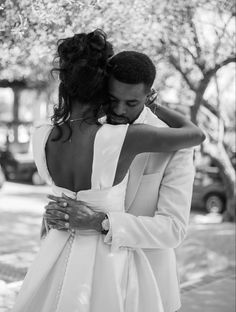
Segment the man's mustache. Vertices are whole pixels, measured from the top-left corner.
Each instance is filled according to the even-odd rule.
[[[127,117],[123,116],[116,115],[115,113],[111,112],[107,112],[107,119],[109,123],[113,123],[114,124],[118,123],[118,124],[120,123],[125,124],[130,123],[130,121]]]

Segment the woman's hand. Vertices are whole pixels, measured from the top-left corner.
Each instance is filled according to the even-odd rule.
[[[44,213],[44,217],[46,220],[49,228],[52,228],[60,230],[78,229],[83,230],[92,229],[101,232],[102,228],[101,224],[107,214],[94,210],[90,207],[85,202],[72,199],[63,194],[62,198],[51,195],[47,196],[51,200],[45,208],[46,212]]]

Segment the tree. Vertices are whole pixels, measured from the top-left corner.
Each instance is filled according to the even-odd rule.
[[[151,40],[152,35],[146,36],[150,22],[146,23],[149,16],[148,12],[151,1],[139,0],[140,1],[133,0],[129,2],[122,0],[108,0],[104,1],[86,0],[81,1],[73,0],[2,0],[0,8],[0,22],[1,26],[0,33],[0,87],[11,87],[15,93],[14,113],[15,119],[18,119],[19,102],[17,100],[22,89],[29,88],[46,89],[51,82],[50,75],[50,70],[53,66],[53,60],[55,56],[57,40],[59,39],[71,36],[75,33],[92,31],[96,28],[101,28],[108,33],[108,36],[118,50],[126,48],[130,48],[142,50],[146,47],[146,51],[148,54],[148,47],[147,42]]]
[[[204,94],[211,80],[214,79],[216,73],[223,67],[230,63],[236,62],[235,45],[234,46],[235,34],[235,18],[234,3],[230,1],[198,1],[200,2],[192,1],[187,2],[181,1],[177,1],[176,6],[165,8],[165,26],[160,38],[162,45],[162,50],[165,54],[169,63],[178,71],[190,90],[194,96],[191,111],[191,117],[192,121],[197,122],[197,115],[200,105],[205,105],[210,107],[210,103],[204,101]]]
[[[168,61],[180,75],[192,95],[193,101],[191,108],[191,120],[196,123],[199,121],[198,117],[199,107],[204,106],[222,121],[219,97],[215,97],[219,100],[215,104],[206,100],[204,96],[209,85],[214,78],[218,88],[217,79],[217,73],[224,67],[231,63],[236,63],[235,44],[235,10],[234,3],[230,1],[200,1],[197,3],[194,1],[185,2],[181,1],[177,1],[175,6],[168,7],[164,10],[165,21],[166,25],[160,38],[162,45],[162,50],[165,54]],[[223,142],[223,136],[216,141],[209,134],[209,141],[203,146],[205,150],[217,163],[224,181],[227,186],[227,204],[226,219],[235,219],[235,172],[227,154]]]
[[[130,1],[120,0],[104,0],[106,1],[84,0],[80,1],[74,0],[3,0],[0,9],[0,22],[1,26],[0,49],[0,68],[1,72],[0,77],[0,87],[3,80],[25,82],[25,85],[37,86],[39,84],[44,84],[48,79],[48,73],[52,66],[52,62],[56,51],[56,46],[58,39],[71,36],[75,33],[92,31],[96,28],[101,28],[108,33],[108,36],[118,50],[126,48],[145,50],[148,52],[149,44],[152,40],[153,35],[149,33],[151,24],[152,26],[149,11],[152,0],[134,0]],[[156,54],[153,50],[151,54]]]
[[[199,122],[199,108],[204,106],[221,119],[221,113],[218,106],[205,98],[206,90],[222,68],[235,61],[235,7],[232,0],[178,0],[174,1],[148,0],[79,0],[2,0],[0,8],[0,23],[1,27],[0,48],[0,86],[11,86],[19,91],[19,87],[44,88],[50,84],[49,75],[56,49],[57,40],[83,31],[87,32],[101,27],[108,35],[109,40],[113,43],[116,51],[125,49],[141,51],[151,56],[158,68],[157,78],[160,90],[167,80],[177,74],[181,77],[180,89],[191,105],[191,118],[195,123]],[[232,172],[227,161],[224,161],[222,172]],[[216,155],[225,155],[223,146],[217,145],[221,152]],[[232,186],[233,182],[232,174],[227,176]]]

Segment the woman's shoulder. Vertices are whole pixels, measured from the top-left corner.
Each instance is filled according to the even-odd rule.
[[[39,124],[34,126],[33,131],[33,136],[41,136],[51,130],[52,130],[53,126],[53,125],[48,122],[49,123],[45,123]]]
[[[36,131],[41,131],[49,128],[53,128],[54,125],[52,123],[48,122],[43,122],[45,123],[40,123],[35,125],[34,127],[35,131],[38,130]]]
[[[32,141],[33,145],[38,145],[39,143],[44,141],[45,137],[48,137],[48,134],[52,131],[53,127],[53,125],[49,123],[44,123],[34,126],[34,128],[32,134]]]

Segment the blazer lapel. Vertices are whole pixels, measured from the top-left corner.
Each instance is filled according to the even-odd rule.
[[[135,197],[139,187],[143,174],[145,168],[148,161],[149,155],[148,153],[144,153],[136,156],[130,167],[129,176],[126,195],[125,202],[126,211],[128,211]]]

